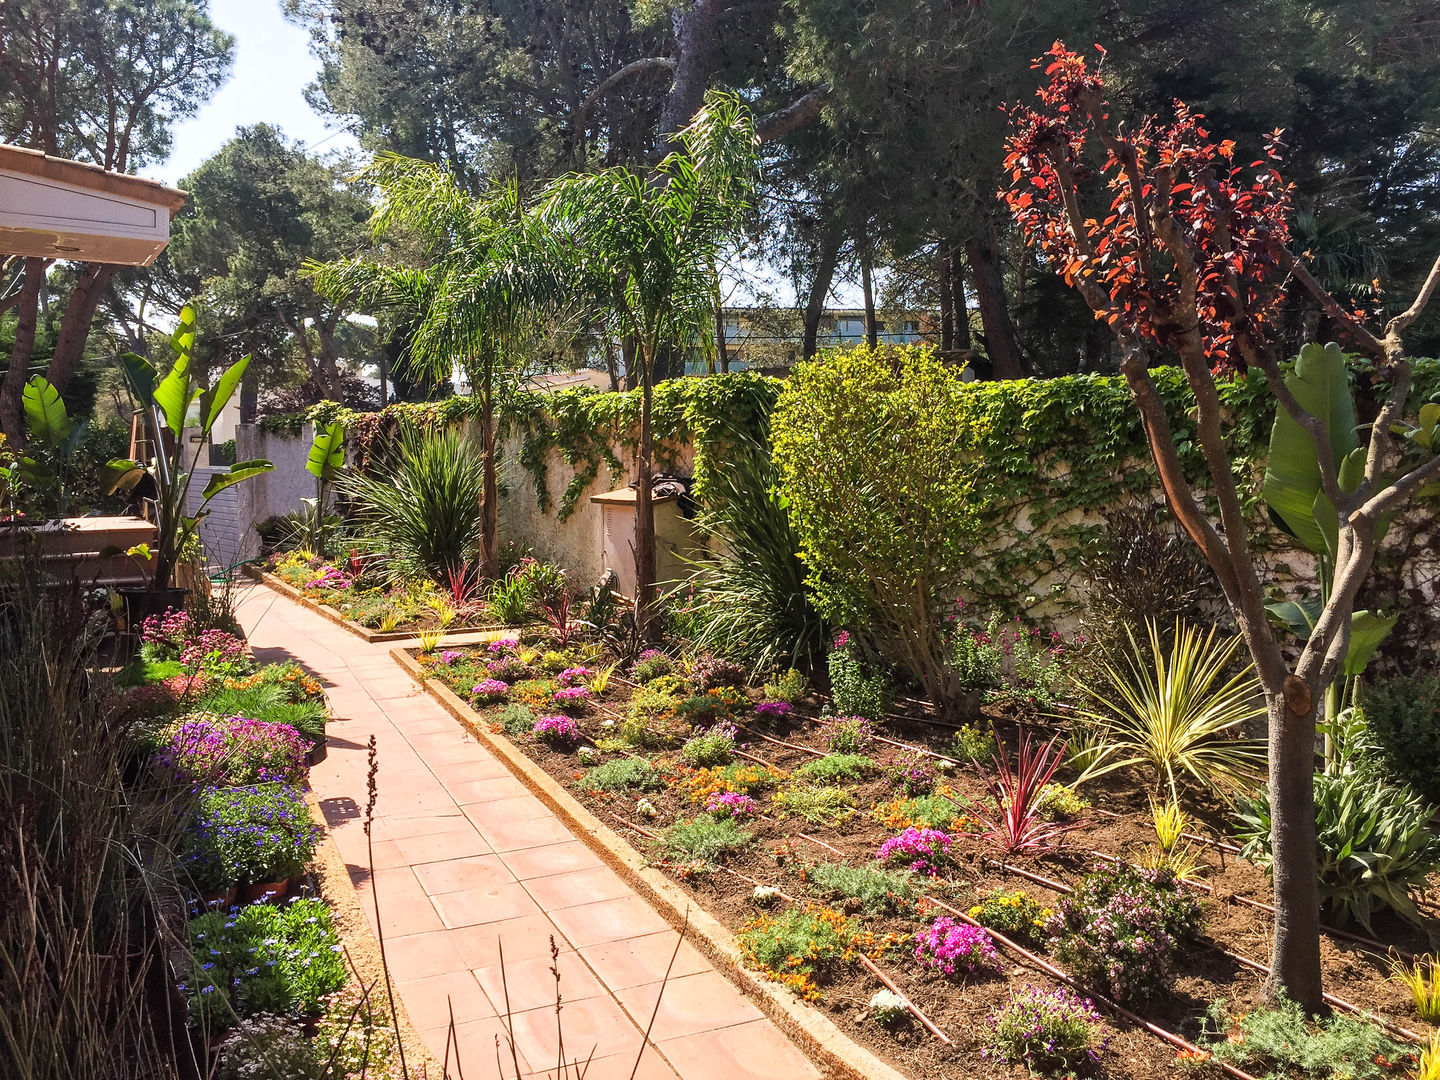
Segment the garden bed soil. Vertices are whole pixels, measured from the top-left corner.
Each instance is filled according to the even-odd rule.
[[[943,911],[921,901],[916,911],[876,916],[815,893],[805,879],[807,867],[827,860],[870,865],[881,842],[900,831],[877,822],[870,810],[900,794],[883,773],[853,785],[857,813],[839,825],[809,824],[797,818],[778,819],[767,798],[764,817],[747,824],[756,840],[708,873],[664,861],[650,834],[703,811],[675,786],[646,794],[654,816],[640,816],[634,795],[586,791],[577,757],[531,738],[508,740],[493,721],[501,706],[475,710],[451,693],[439,692],[443,704],[488,740],[512,747],[530,761],[731,932],[759,914],[751,896],[756,882],[857,915],[875,936],[896,935],[899,943],[877,965],[953,1042],[947,1047],[916,1022],[887,1030],[871,1017],[868,1002],[882,984],[859,964],[848,966],[823,985],[817,1009],[850,1038],[911,1077],[983,1078],[1009,1074],[979,1053],[989,1014],[1024,982],[1051,988],[1056,982],[1002,949],[1001,974],[954,980],[925,969],[913,959],[915,932]],[[1172,989],[1165,995],[1130,1005],[1133,1012],[1195,1043],[1201,1039],[1201,1020],[1210,1002],[1223,997],[1239,1010],[1258,1003],[1262,975],[1239,964],[1225,950],[1262,963],[1269,961],[1270,914],[1229,901],[1234,895],[1272,903],[1269,881],[1259,870],[1216,846],[1202,851],[1202,878],[1214,895],[1201,896],[1204,922],[1201,938],[1183,952]],[[1086,785],[1082,794],[1114,818],[1086,810],[1077,817],[1084,824],[1043,854],[1005,856],[1004,864],[1068,886],[1100,862],[1095,852],[1137,861],[1155,847],[1148,792],[1132,780],[1113,774]],[[1431,1029],[1415,1018],[1407,990],[1391,981],[1385,957],[1328,934],[1322,942],[1326,990],[1423,1036]],[[1021,888],[1045,906],[1053,905],[1057,892],[1000,866],[1000,857],[974,836],[956,832],[955,865],[939,879],[922,883],[926,894],[963,911],[985,890]],[[825,750],[819,700],[812,698],[778,720],[746,714],[739,738],[743,752],[787,773]],[[1177,1075],[1176,1048],[1134,1024],[1106,1015],[1108,1043],[1094,1076],[1148,1080]],[[1404,951],[1423,953],[1440,927],[1435,905],[1421,902],[1427,925],[1418,928],[1387,912],[1376,916],[1373,936]],[[943,754],[953,732],[923,716],[887,718],[876,734]],[[607,693],[578,723],[591,742],[605,720],[620,718],[633,687],[615,676]],[[1186,803],[1207,836],[1224,837],[1228,819],[1222,802],[1191,790]],[[957,801],[978,800],[986,791],[972,764],[941,773]],[[988,705],[982,718],[1014,749],[1023,713]],[[434,693],[444,683],[426,672],[410,653],[398,649],[392,654]],[[877,745],[868,752],[878,763],[900,752],[897,746]],[[655,754],[657,766],[678,755]]]

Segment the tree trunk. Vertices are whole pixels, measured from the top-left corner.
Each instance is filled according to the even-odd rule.
[[[673,136],[688,124],[703,103],[720,38],[718,23],[723,7],[721,0],[692,0],[681,9],[672,11],[672,27],[676,53],[673,80],[661,112],[657,156],[662,156],[674,148]]]
[[[723,305],[717,303],[715,313],[716,350],[720,373],[729,374],[729,356],[726,338],[726,332]]]
[[[46,261],[39,258],[27,258],[24,270],[24,280],[16,306],[16,328],[8,367],[3,383],[0,387],[0,431],[5,435],[12,450],[25,446],[26,434],[23,419],[23,389],[28,377],[28,367],[34,345],[38,316],[38,302],[45,275]]]
[[[804,328],[802,348],[802,359],[809,359],[815,355],[818,345],[818,328],[838,263],[839,252],[843,242],[843,231],[838,221],[832,221],[822,236],[820,251],[804,314]]]
[[[963,272],[964,264],[964,254],[960,246],[955,246],[950,250],[948,278],[953,307],[954,321],[953,347],[957,349],[970,349],[971,343],[969,319]]]
[[[241,423],[253,423],[258,406],[259,380],[257,376],[247,369],[241,381],[239,402],[240,418]]]
[[[868,254],[861,258],[860,263],[864,309],[866,341],[868,346],[875,348],[878,343],[878,327],[876,316],[871,263]]]
[[[616,358],[615,344],[607,337],[605,348],[605,354],[607,373],[609,380],[609,388],[612,393],[620,390],[620,384]]]
[[[652,388],[651,365],[649,357],[642,357],[641,389],[642,393],[641,427],[637,452],[637,479],[635,525],[635,618],[638,631],[642,637],[648,637],[650,631],[656,572],[654,510],[651,498],[653,471],[653,438],[651,422]]]
[[[481,413],[482,441],[482,463],[483,473],[480,515],[479,571],[482,577],[492,580],[499,577],[498,522],[498,487],[496,461],[496,428],[493,398],[493,371],[486,364]]]
[[[1023,364],[1006,302],[1003,281],[992,227],[984,237],[973,237],[965,243],[965,254],[974,278],[975,291],[984,331],[986,352],[991,362],[994,377],[998,379],[1017,379],[1023,377]]]
[[[1312,1014],[1324,1011],[1320,946],[1320,901],[1317,884],[1317,848],[1313,790],[1316,703],[1321,695],[1312,693],[1303,681],[1291,675],[1281,695],[1267,694],[1269,721],[1269,790],[1272,818],[1273,883],[1276,909],[1271,958],[1272,970],[1264,985],[1265,996],[1272,1001],[1283,991]]]
[[[639,383],[639,376],[637,360],[637,351],[634,339],[628,336],[621,339],[621,350],[624,369],[624,390],[629,391],[637,390]]]
[[[107,287],[117,270],[116,266],[101,264],[87,264],[70,296],[61,320],[54,353],[47,371],[47,380],[62,394],[76,370],[85,348],[94,315]]]
[[[940,347],[943,352],[950,352],[955,346],[956,308],[953,287],[954,280],[952,273],[953,262],[942,243],[937,250],[938,268],[938,283],[940,318]]]

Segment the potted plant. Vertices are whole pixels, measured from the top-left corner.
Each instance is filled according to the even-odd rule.
[[[127,596],[132,622],[183,604],[184,591],[172,587],[172,574],[183,550],[192,541],[213,497],[232,486],[274,468],[268,460],[236,462],[227,472],[214,474],[203,490],[200,505],[192,514],[186,510],[191,481],[213,427],[238,387],[251,359],[246,356],[227,369],[208,392],[194,381],[191,358],[195,319],[192,307],[185,306],[170,343],[176,359],[163,378],[152,362],[132,352],[120,358],[129,387],[143,412],[155,454],[148,463],[118,458],[106,464],[105,493],[133,490],[146,483],[145,499],[153,506],[157,536],[152,556],[153,576],[149,587]],[[183,435],[195,405],[200,404],[196,424],[201,433],[194,452],[187,460]]]

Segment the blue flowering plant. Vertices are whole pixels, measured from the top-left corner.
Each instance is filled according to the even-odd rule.
[[[239,1018],[262,1013],[281,1016],[321,1017],[326,997],[342,989],[348,978],[342,948],[326,903],[312,899],[297,899],[280,906],[257,904],[229,911],[209,911],[188,921],[191,965],[181,989],[187,996],[190,1026],[212,1033],[230,1028]]]
[[[1102,1035],[1101,1018],[1090,1000],[1081,998],[1063,986],[1051,990],[1028,984],[1012,993],[1007,1001],[988,1017],[989,1030],[981,1053],[988,1060],[1005,1065],[1023,1064],[1034,1073],[1072,1075],[1079,1070],[1096,1063],[1108,1040]]]
[[[313,855],[319,833],[300,789],[290,784],[273,783],[246,787],[211,789],[201,794],[182,858],[198,891],[207,892],[239,883],[267,883],[288,879],[302,872]]]

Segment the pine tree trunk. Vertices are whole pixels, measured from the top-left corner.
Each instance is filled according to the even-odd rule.
[[[45,378],[62,394],[78,367],[88,338],[94,314],[118,267],[102,264],[87,264],[80,276],[63,313],[52,359]]]
[[[940,321],[940,350],[947,353],[955,347],[956,311],[952,270],[953,262],[942,243],[937,250]]]
[[[953,347],[957,349],[970,349],[971,343],[968,308],[966,297],[963,272],[964,266],[964,253],[958,245],[950,251],[948,279],[953,306],[954,328]]]
[[[975,237],[965,243],[965,254],[974,278],[975,292],[984,330],[986,352],[991,362],[993,375],[996,379],[1017,379],[1023,377],[1023,365],[1013,325],[1010,319],[993,234],[983,238]]]
[[[843,242],[843,233],[838,221],[830,224],[822,238],[821,247],[804,314],[804,328],[802,348],[802,359],[809,359],[816,354],[818,347],[818,333],[819,325],[838,263],[839,252]]]
[[[23,283],[16,307],[16,327],[9,363],[0,392],[0,430],[6,437],[12,450],[23,447],[27,438],[23,418],[23,389],[28,377],[28,368],[35,341],[40,291],[44,282],[46,261],[38,258],[28,258],[25,263]]]
[[[861,259],[862,292],[863,296],[866,339],[868,345],[872,348],[876,347],[878,343],[878,328],[875,305],[871,264],[868,255]]]

